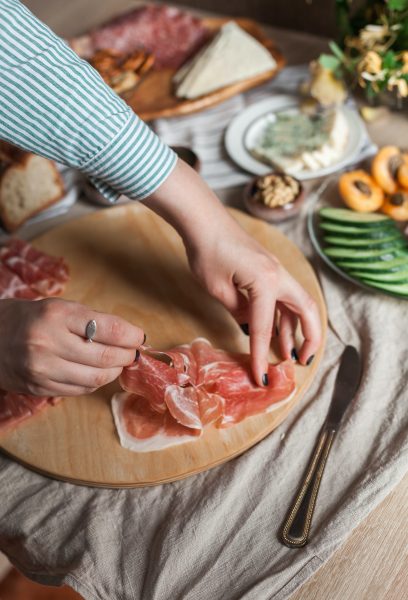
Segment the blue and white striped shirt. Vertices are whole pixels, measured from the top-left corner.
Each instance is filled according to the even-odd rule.
[[[76,168],[87,174],[101,193],[113,202],[122,194],[134,199],[141,199],[153,193],[164,181],[175,166],[177,158],[173,151],[160,140],[143,121],[136,116],[127,104],[108,87],[96,71],[85,61],[81,59],[58,37],[17,0],[0,0],[0,138],[28,150]]]

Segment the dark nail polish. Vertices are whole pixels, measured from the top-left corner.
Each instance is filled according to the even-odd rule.
[[[262,382],[264,386],[268,386],[269,381],[268,374],[266,373],[264,373],[262,377]]]
[[[276,335],[279,336],[279,330],[277,325],[275,328]]]
[[[313,362],[314,356],[315,355],[311,355],[308,359],[306,363],[307,367],[308,366]]]
[[[139,361],[138,360],[140,356],[140,351],[138,350],[136,350],[135,359],[135,361]]]
[[[293,348],[291,352],[291,357],[294,361],[298,361],[299,359],[297,352],[295,348]]]
[[[144,335],[144,338],[142,342],[142,345],[144,345],[146,341],[147,335],[146,337],[146,332]]]
[[[249,325],[246,323],[239,325],[241,329],[245,335],[249,336]]]

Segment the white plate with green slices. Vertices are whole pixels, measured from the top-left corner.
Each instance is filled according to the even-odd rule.
[[[317,253],[328,266],[343,278],[369,290],[408,300],[408,239],[400,225],[382,213],[359,213],[345,208],[338,197],[336,181],[326,188],[323,195],[317,198],[310,207],[308,215],[308,229],[312,243]]]
[[[275,169],[283,170],[301,180],[322,177],[333,173],[356,161],[366,139],[365,127],[357,112],[346,106],[317,114],[311,117],[300,111],[299,97],[288,95],[277,95],[250,106],[233,119],[227,129],[225,137],[225,147],[231,159],[243,169],[255,175],[264,175]]]

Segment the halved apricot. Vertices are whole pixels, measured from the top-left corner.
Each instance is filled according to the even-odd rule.
[[[346,205],[353,210],[360,212],[372,212],[377,210],[382,206],[384,199],[384,195],[383,191],[380,187],[368,173],[363,170],[348,171],[339,177],[339,191]]]
[[[408,221],[408,192],[404,190],[398,190],[396,193],[386,198],[381,210],[386,214],[395,220],[400,221]]]
[[[379,186],[388,194],[393,194],[398,191],[397,172],[402,163],[402,155],[400,149],[395,146],[384,146],[373,159],[371,168],[373,177]]]
[[[398,169],[397,176],[398,181],[401,186],[402,187],[408,190],[408,153],[406,153],[402,155],[402,163]]]

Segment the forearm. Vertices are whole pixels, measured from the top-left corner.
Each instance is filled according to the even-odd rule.
[[[235,226],[235,222],[231,218],[223,205],[201,177],[182,160],[178,160],[177,164],[172,173],[157,190],[143,201],[145,205],[161,216],[175,228],[184,240],[190,243],[198,242],[204,238],[209,238],[212,232],[221,229],[226,226]]]
[[[33,15],[17,0],[0,0],[0,138],[23,148],[79,169],[90,177],[98,188],[112,202],[122,193],[137,200],[151,194],[164,181],[174,166],[177,157],[132,111],[103,81],[98,74],[87,62],[82,60],[59,38]]]

